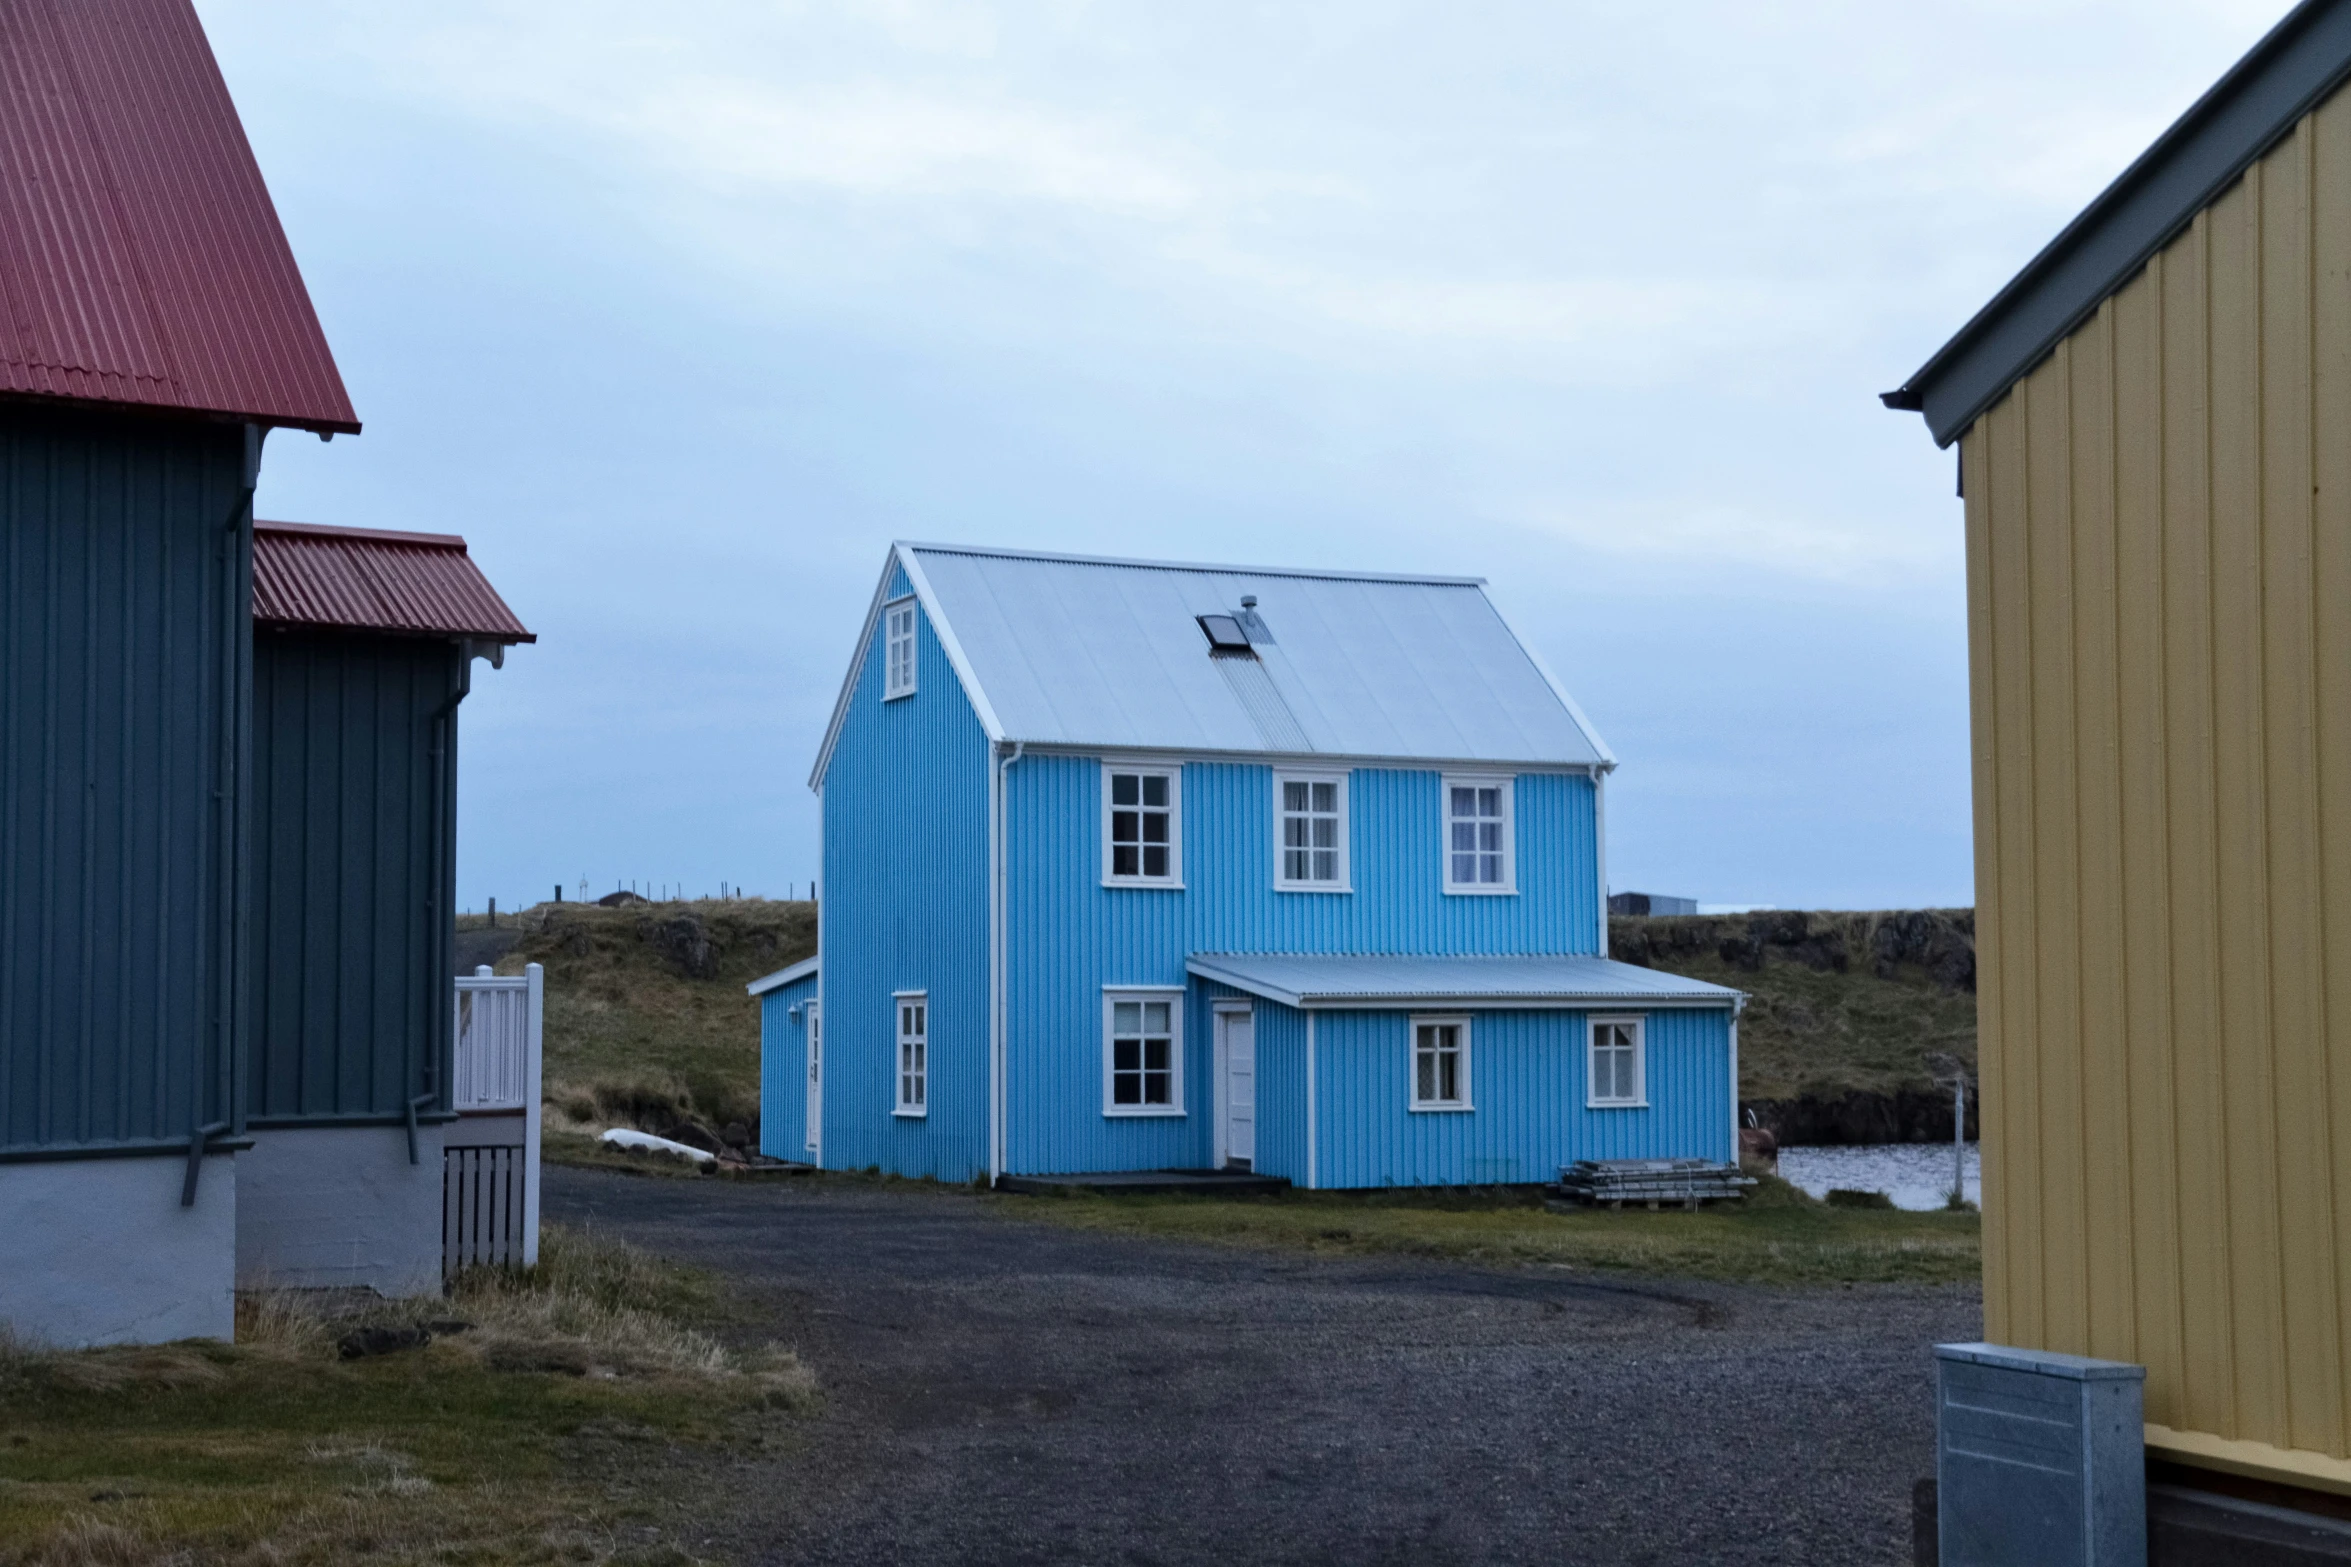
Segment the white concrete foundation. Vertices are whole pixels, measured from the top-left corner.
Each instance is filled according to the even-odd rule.
[[[367,1287],[389,1298],[438,1293],[441,1287],[444,1128],[429,1124],[418,1129],[418,1163],[410,1164],[406,1130],[398,1126],[255,1130],[253,1148],[241,1156],[239,1200],[235,1228],[235,1279],[240,1289]]]
[[[60,1348],[233,1337],[239,1168],[236,1154],[216,1154],[205,1158],[194,1207],[180,1206],[187,1161],[180,1157],[99,1158],[0,1164],[0,1327],[29,1342]]]

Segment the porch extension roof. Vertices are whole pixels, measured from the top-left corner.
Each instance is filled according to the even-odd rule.
[[[1734,1007],[1743,999],[1740,991],[1595,956],[1326,956],[1197,953],[1186,962],[1189,973],[1301,1010],[1439,1006],[1526,1008],[1592,1004],[1650,1007]]]

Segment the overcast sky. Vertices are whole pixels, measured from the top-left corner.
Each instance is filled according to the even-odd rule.
[[[1482,574],[1622,757],[1608,800],[1613,886],[1787,907],[1886,907],[1971,901],[1961,523],[1950,452],[1877,403],[2279,16],[2268,3],[1708,4],[930,4],[197,0],[367,432],[328,443],[281,431],[267,449],[260,513],[293,520],[458,533],[541,641],[479,677],[464,711],[460,896],[470,908],[632,880],[783,893],[817,868],[808,767],[892,537],[1211,561]]]

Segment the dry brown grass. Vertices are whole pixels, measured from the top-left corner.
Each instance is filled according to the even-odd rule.
[[[816,1381],[787,1347],[732,1342],[733,1311],[713,1280],[612,1241],[549,1227],[536,1270],[467,1274],[446,1298],[395,1303],[326,1292],[274,1291],[240,1297],[237,1345],[197,1342],[55,1354],[0,1342],[0,1567],[223,1562],[252,1567],[339,1562],[691,1562],[676,1541],[694,1498],[724,1484],[729,1452],[816,1407]],[[422,1348],[344,1361],[337,1341],[356,1328],[439,1323],[444,1330]]]

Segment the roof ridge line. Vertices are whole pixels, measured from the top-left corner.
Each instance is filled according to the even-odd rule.
[[[392,543],[469,552],[464,536],[272,520],[256,518],[253,524],[255,531],[327,538]]]
[[[1423,586],[1488,587],[1488,578],[1468,576],[1262,566],[1104,556],[1043,550],[901,539],[893,541],[894,547],[915,551],[1132,569],[1194,572],[1199,574],[1269,576],[1342,581],[1371,581]]]

